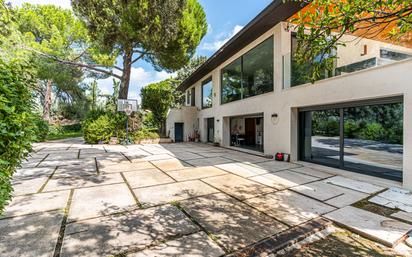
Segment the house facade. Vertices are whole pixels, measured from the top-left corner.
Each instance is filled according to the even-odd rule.
[[[186,96],[185,107],[170,110],[166,124],[167,133],[175,141],[189,141],[197,139],[202,142],[218,143],[222,146],[269,155],[279,152],[290,154],[291,160],[309,162],[402,182],[403,187],[412,189],[412,48],[405,44],[398,44],[348,35],[342,39],[347,45],[338,47],[334,71],[315,83],[308,82],[305,77],[306,65],[298,65],[294,58],[297,40],[287,21],[293,15],[303,7],[297,2],[273,2],[241,31],[230,40],[203,65],[179,86],[179,90],[184,91]]]

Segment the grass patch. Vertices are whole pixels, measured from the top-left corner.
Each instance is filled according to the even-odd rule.
[[[57,140],[70,138],[81,137],[83,136],[83,133],[80,131],[76,131],[78,132],[65,132],[57,134],[51,134],[47,135],[46,140],[47,141]]]
[[[345,230],[341,230],[332,234],[326,238],[305,246],[300,249],[288,253],[283,256],[292,257],[315,257],[322,256],[351,257],[372,256],[376,257],[397,256],[402,256],[393,251],[392,249]]]

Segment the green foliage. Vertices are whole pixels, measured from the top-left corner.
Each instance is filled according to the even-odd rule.
[[[172,71],[179,69],[188,62],[195,52],[196,48],[207,31],[207,25],[205,13],[197,0],[140,0],[132,1],[110,0],[73,0],[72,5],[75,13],[86,25],[95,45],[104,53],[116,56],[120,54],[123,58],[123,67],[118,69],[122,72],[118,77],[121,81],[119,98],[127,98],[128,89],[130,81],[130,72],[132,63],[142,58],[153,65],[157,69]]]
[[[152,112],[148,112],[148,113],[144,115],[143,120],[143,127],[147,129],[153,129],[158,130],[158,125],[154,119],[154,116]]]
[[[163,127],[163,124],[166,119],[168,111],[174,100],[174,89],[169,79],[161,82],[148,85],[141,90],[142,104],[141,104],[143,109],[147,109],[151,111],[153,116],[153,120],[152,121],[156,127],[161,128]]]
[[[119,142],[126,138],[125,125],[128,117],[123,113],[115,112],[110,112],[103,109],[97,109],[89,112],[86,120],[82,124],[83,130],[83,134],[84,138],[87,143],[95,144],[100,143],[108,143],[111,136],[112,137],[117,137]],[[132,132],[136,129],[131,124],[135,118],[131,117],[129,121],[130,126],[128,131]]]
[[[365,129],[362,130],[360,134],[360,137],[363,139],[379,141],[385,139],[385,131],[381,124],[377,123],[370,123],[366,125]]]
[[[135,141],[139,141],[149,139],[159,139],[160,137],[158,133],[148,130],[143,130],[136,131],[132,136],[134,140]]]
[[[112,135],[115,128],[115,126],[108,115],[104,115],[102,116],[101,116],[95,120],[88,122],[85,123],[83,128],[84,132],[84,138],[86,142],[87,143],[92,144],[96,144],[101,142],[104,143],[108,143]]]
[[[309,71],[308,78],[313,82],[321,78],[326,70],[332,71],[334,62],[337,57],[329,54],[336,51],[339,46],[345,46],[345,42],[341,40],[342,36],[346,34],[359,35],[368,38],[376,38],[391,39],[395,41],[403,41],[410,40],[410,33],[412,30],[412,2],[409,0],[393,0],[387,1],[365,0],[353,0],[349,1],[331,0],[314,0],[309,2],[313,9],[305,12],[299,12],[297,16],[290,21],[296,25],[298,44],[296,59],[300,65],[308,64]],[[388,30],[388,27],[393,29]]]
[[[31,111],[32,105],[32,96],[27,86],[34,85],[31,77],[26,73],[29,68],[18,63],[5,64],[0,57],[0,213],[9,199],[10,199],[12,190],[10,180],[15,170],[20,164],[22,159],[27,155],[31,148],[31,142],[35,139],[34,134],[35,129],[33,115]]]
[[[49,133],[49,123],[42,118],[42,117],[38,115],[34,115],[35,129],[35,141],[37,142],[41,142],[45,141]]]

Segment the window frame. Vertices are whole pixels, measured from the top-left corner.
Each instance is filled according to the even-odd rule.
[[[201,105],[202,109],[208,109],[213,107],[213,77],[211,76],[209,77],[203,81],[202,80],[201,87]],[[212,92],[211,99],[211,105],[209,106],[204,106],[204,101],[203,103],[204,95],[203,89],[205,85],[209,83],[210,81],[212,86],[211,91]]]
[[[274,73],[275,62],[274,58],[275,54],[274,39],[274,35],[270,35],[270,36],[266,38],[249,50],[222,68],[220,70],[220,105],[222,105],[238,101],[245,100],[245,99],[265,94],[269,93],[274,92],[275,88],[275,71]],[[272,45],[271,43],[272,50],[272,54],[271,59],[273,64],[272,67],[273,68],[272,75],[272,89],[269,91],[261,94],[250,96],[245,98],[244,96],[243,85],[244,84],[243,77],[244,73],[243,70],[244,61],[243,63],[243,57],[263,44],[267,41],[272,39]],[[239,60],[240,60],[240,73],[241,95],[240,99],[227,102],[223,102],[223,70],[227,67]]]

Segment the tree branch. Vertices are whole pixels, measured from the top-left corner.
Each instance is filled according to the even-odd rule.
[[[141,54],[130,63],[133,64],[144,57],[145,53],[143,53]]]
[[[116,78],[121,80],[123,78],[122,77],[116,74],[111,71],[103,69],[104,66],[95,64],[89,64],[72,61],[68,60],[64,60],[52,55],[44,53],[40,51],[31,48],[21,47],[24,49],[30,51],[39,55],[46,58],[53,60],[62,64],[79,67],[84,68],[100,73],[115,77]],[[118,67],[113,67],[120,70],[120,71],[124,71]],[[103,67],[101,68],[98,67]]]

